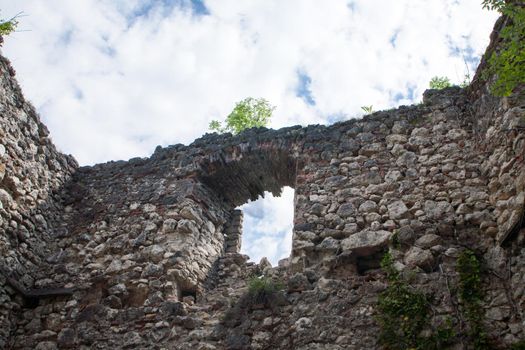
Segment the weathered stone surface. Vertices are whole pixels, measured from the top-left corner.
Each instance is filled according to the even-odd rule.
[[[397,230],[397,239],[400,243],[409,245],[413,243],[416,238],[416,234],[413,229],[409,226],[403,226]]]
[[[386,247],[392,234],[391,232],[385,231],[379,230],[381,231],[362,231],[352,235],[349,237],[341,241],[341,248],[345,251],[350,251],[355,254],[362,256],[370,255]]]
[[[362,213],[368,213],[377,211],[378,207],[376,203],[374,201],[368,200],[367,200],[359,206],[359,211]]]
[[[351,203],[343,203],[338,209],[337,214],[340,216],[344,218],[355,215],[356,211],[356,210],[355,206]]]
[[[70,328],[63,328],[59,333],[57,339],[57,345],[61,348],[68,348],[73,347],[76,341],[76,335],[74,330]]]
[[[292,275],[288,280],[287,288],[289,292],[300,292],[311,289],[312,287],[310,283],[304,274],[299,273],[295,273],[297,274]]]
[[[405,217],[408,212],[408,209],[403,201],[396,201],[389,204],[388,205],[388,213],[390,218],[395,219],[400,219],[404,217]]]
[[[432,271],[434,267],[435,260],[432,254],[429,250],[425,250],[418,247],[413,247],[406,253],[404,261],[407,266],[416,267],[416,266],[426,271]]]
[[[336,239],[332,237],[326,237],[318,246],[319,250],[326,252],[332,251],[336,251],[339,249],[340,245],[339,240]]]
[[[414,244],[415,246],[423,249],[427,249],[432,247],[433,246],[440,244],[442,240],[440,236],[433,234],[426,234],[416,240]]]
[[[58,349],[57,345],[55,342],[51,341],[43,341],[41,342],[40,342],[36,345],[35,350],[54,350]]]
[[[450,216],[453,212],[453,209],[450,203],[443,201],[435,202],[437,201],[428,200],[424,202],[424,210],[426,215],[431,219],[437,220],[446,218],[446,216]]]

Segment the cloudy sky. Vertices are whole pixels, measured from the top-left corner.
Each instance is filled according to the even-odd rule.
[[[60,150],[72,154],[84,165],[151,154],[157,145],[188,143],[205,133],[211,119],[223,119],[238,101],[246,97],[264,97],[276,107],[270,127],[318,123],[329,124],[342,119],[360,117],[360,106],[371,105],[377,110],[418,102],[432,75],[447,76],[454,82],[462,82],[467,69],[473,72],[488,42],[489,34],[497,15],[481,8],[481,0],[244,0],[0,0],[1,18],[7,18],[21,12],[19,31],[6,38],[2,53],[11,60],[26,96],[36,107]],[[259,201],[245,207],[245,231],[243,249],[256,261],[266,254],[273,262],[289,254],[293,190],[287,189],[281,199]]]

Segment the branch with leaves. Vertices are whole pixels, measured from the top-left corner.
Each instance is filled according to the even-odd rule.
[[[18,24],[19,23],[17,19],[22,15],[22,12],[21,12],[7,20],[1,19],[0,20],[0,36],[5,36],[10,34],[15,31]]]
[[[7,20],[1,19],[0,20],[0,46],[2,45],[3,41],[3,37],[8,35],[15,31],[19,23],[17,19],[22,15],[22,12],[21,12]]]

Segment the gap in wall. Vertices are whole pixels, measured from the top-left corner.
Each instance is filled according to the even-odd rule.
[[[267,257],[273,266],[277,266],[279,260],[290,257],[292,242],[292,236],[294,205],[293,201],[294,197],[294,189],[290,187],[284,186],[280,197],[274,197],[270,192],[265,192],[264,198],[260,197],[255,201],[251,201],[239,207],[244,213],[243,231],[242,238],[241,253],[250,256],[250,261],[258,263],[262,257]]]

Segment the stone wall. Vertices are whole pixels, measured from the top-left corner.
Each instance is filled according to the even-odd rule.
[[[62,210],[59,198],[56,192],[69,178],[77,165],[74,159],[58,152],[50,139],[48,130],[40,121],[34,109],[24,98],[14,77],[14,71],[7,60],[0,56],[0,239],[0,348],[4,348],[14,326],[14,313],[18,312],[22,306],[23,301],[15,296],[20,294],[9,280],[16,280],[22,288],[33,287],[37,279],[42,279],[47,271],[45,258],[53,248],[52,243],[58,232],[54,230],[58,215]]]
[[[17,315],[6,313],[2,321],[16,332],[1,339],[15,349],[96,348],[255,349],[378,349],[377,299],[388,283],[379,261],[389,251],[396,269],[411,278],[411,287],[433,295],[431,325],[439,325],[447,318],[457,330],[468,329],[457,293],[458,279],[457,257],[468,248],[483,259],[483,323],[495,347],[505,348],[525,337],[523,311],[525,307],[525,260],[523,214],[525,203],[525,98],[520,92],[507,99],[492,98],[479,78],[468,91],[457,88],[425,91],[423,102],[327,126],[290,127],[278,130],[252,129],[235,136],[208,134],[188,146],[178,145],[157,149],[153,156],[80,168],[66,184],[75,167],[74,161],[57,153],[46,137],[30,130],[45,130],[21,96],[7,69],[2,86],[6,92],[2,106],[16,114],[25,109],[26,117],[2,119],[2,125],[18,125],[5,137],[13,139],[2,185],[12,213],[2,223],[5,252],[13,258],[2,265],[18,273],[27,289],[49,292],[31,305],[7,303],[20,311]],[[239,253],[242,229],[242,213],[234,208],[269,191],[277,195],[284,185],[295,188],[293,242],[290,258],[273,269],[265,259],[256,265]],[[284,281],[287,288],[273,294],[272,300],[251,300],[247,279],[261,275]],[[11,301],[16,290],[4,282],[1,296]],[[50,286],[75,287],[68,293],[49,293]],[[459,335],[454,339],[456,348],[465,348],[467,337]],[[20,148],[19,161],[13,157]]]

